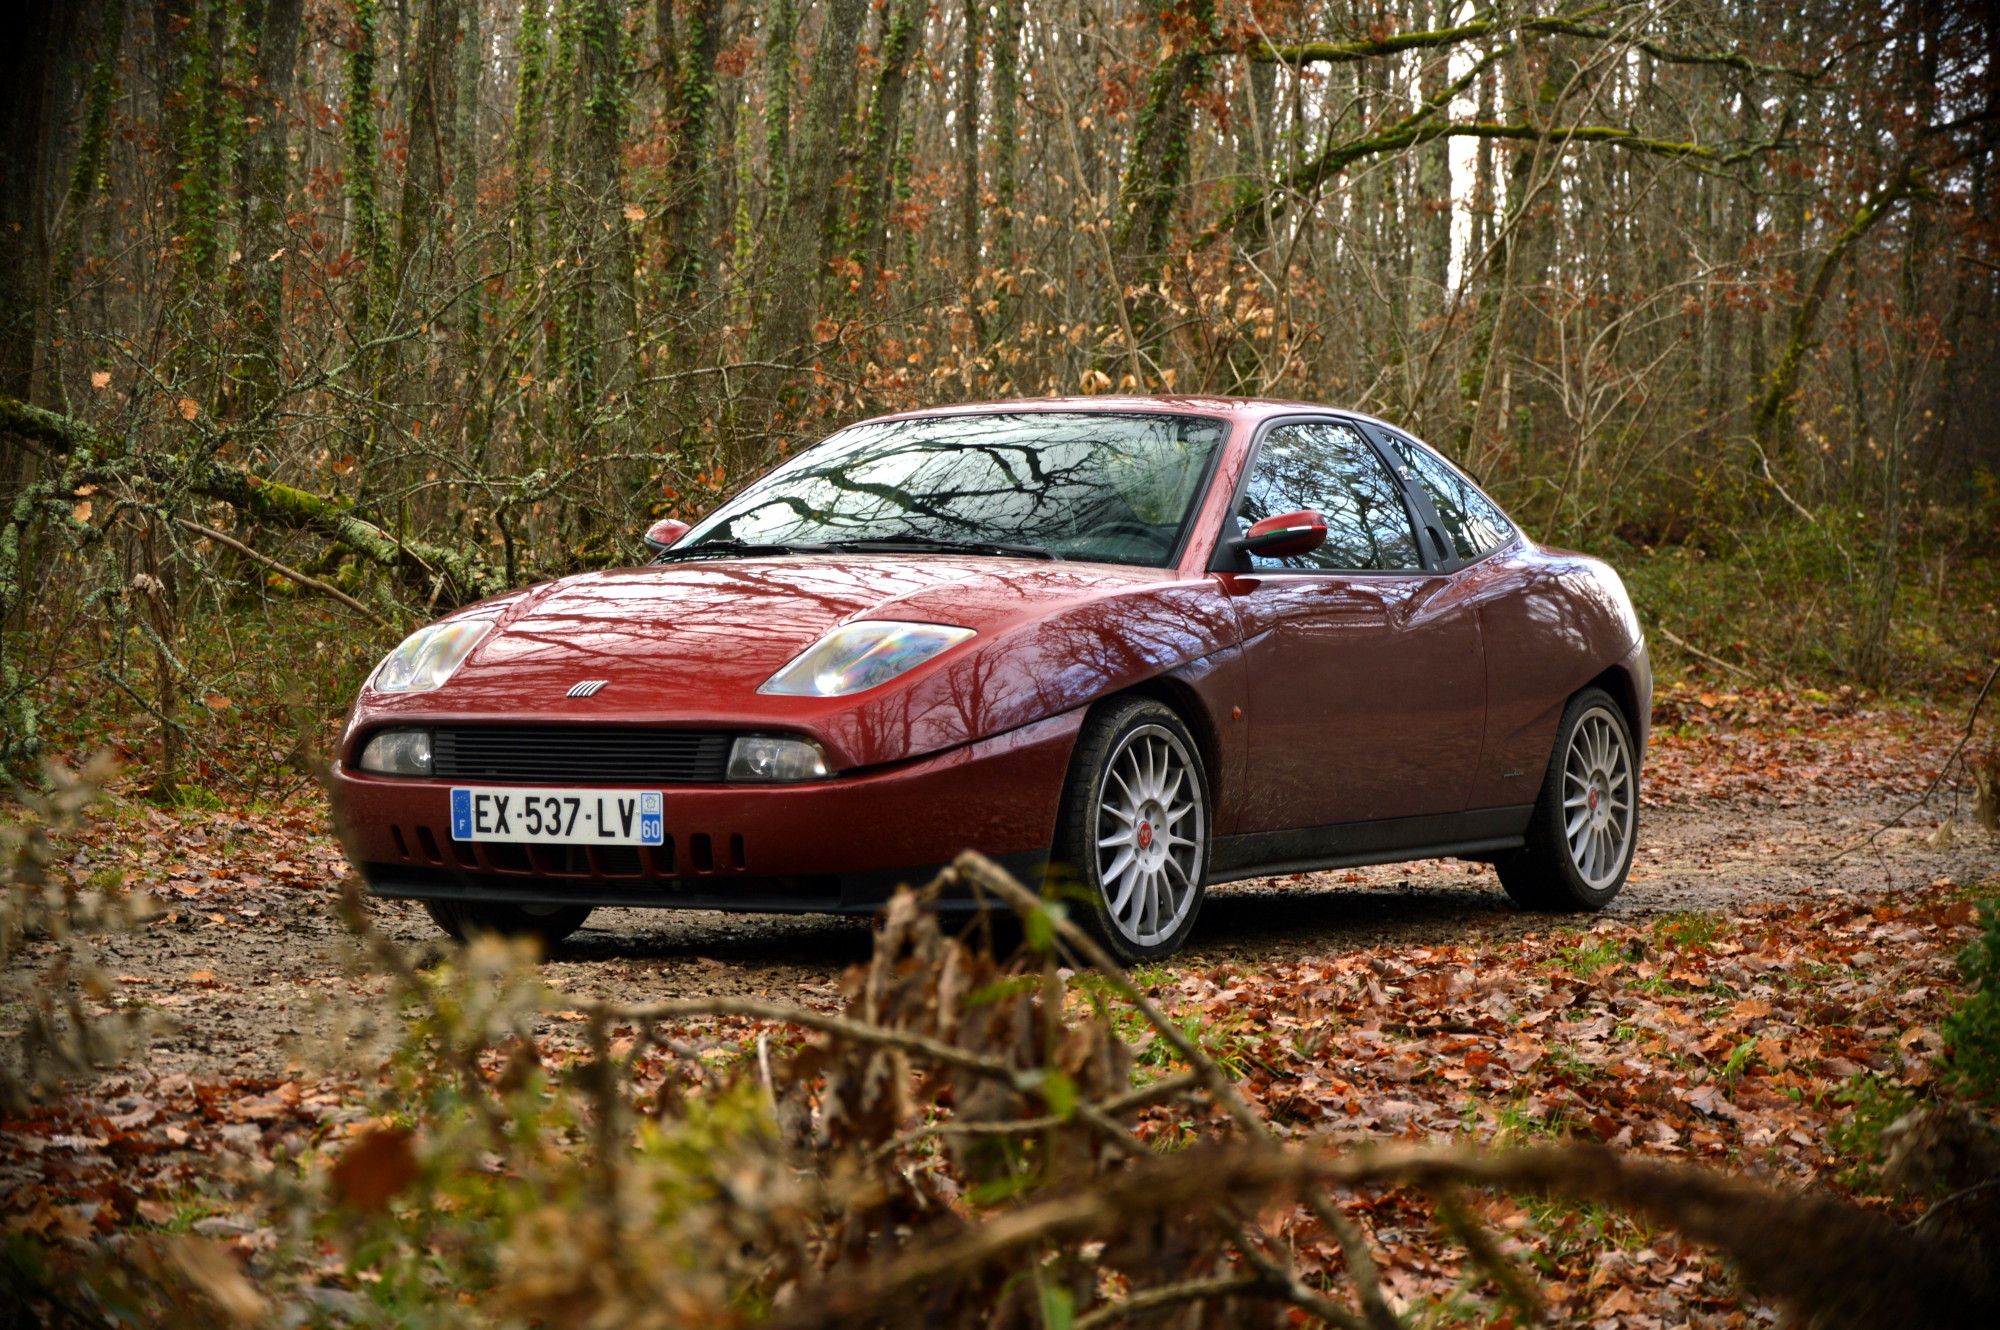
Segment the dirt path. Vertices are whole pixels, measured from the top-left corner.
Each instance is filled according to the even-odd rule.
[[[2000,876],[2000,843],[1960,816],[1953,845],[1934,844],[1938,810],[1951,808],[1950,796],[1836,862],[1834,852],[1860,841],[1920,793],[1950,753],[1961,719],[1935,709],[1858,710],[1785,693],[1706,694],[1676,688],[1663,695],[1644,788],[1641,843],[1631,880],[1609,913],[1626,919],[1673,911],[1730,912],[1761,901],[1905,889],[1945,878],[1972,884]],[[177,1024],[143,1058],[147,1071],[231,1076],[276,1075],[326,1031],[335,1012],[361,990],[343,962],[346,934],[334,911],[345,864],[316,807],[268,813],[165,813],[128,802],[61,843],[68,871],[80,879],[112,870],[161,897],[169,910],[138,933],[99,940],[122,997],[155,1005]],[[1256,965],[1332,956],[1359,948],[1502,940],[1557,928],[1588,927],[1591,917],[1535,915],[1513,909],[1488,866],[1438,860],[1228,885],[1211,892],[1189,949],[1171,967],[1196,972],[1225,961]],[[544,964],[547,980],[573,993],[633,1000],[711,993],[749,993],[833,1006],[838,976],[869,953],[868,922],[841,917],[730,916],[712,912],[604,910]],[[435,945],[441,937],[417,904],[376,901],[373,912],[392,937]],[[0,1034],[15,1022],[0,1008]]]
[[[148,1071],[234,1076],[275,1075],[323,1029],[343,997],[361,992],[342,967],[343,930],[334,913],[336,867],[320,837],[307,843],[308,858],[317,854],[317,884],[278,882],[242,870],[268,841],[253,824],[216,818],[224,876],[168,882],[172,913],[136,935],[103,940],[102,953],[126,992],[157,1005],[178,1023],[143,1059]],[[1830,853],[1864,835],[1901,805],[1885,800],[1772,807],[1758,797],[1647,809],[1634,877],[1609,913],[1628,918],[1673,911],[1731,911],[1750,903],[1839,891],[1868,892],[1928,883],[1942,876],[1970,882],[2000,874],[2000,848],[1981,833],[1963,833],[1949,850],[1933,846],[1930,828],[1888,831],[1868,850],[1829,864]],[[1212,891],[1190,948],[1173,966],[1203,970],[1223,961],[1259,964],[1333,955],[1362,947],[1494,940],[1589,924],[1589,918],[1532,915],[1511,908],[1490,868],[1453,861],[1432,861],[1229,885]],[[868,954],[867,921],[832,917],[731,916],[712,912],[605,910],[544,965],[548,980],[571,992],[633,1000],[706,993],[754,993],[827,1007],[842,971]],[[418,905],[377,901],[374,914],[391,935],[413,943],[439,937]]]

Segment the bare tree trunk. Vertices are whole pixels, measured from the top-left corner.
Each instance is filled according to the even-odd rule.
[[[483,72],[485,68],[481,0],[465,0],[461,6],[457,69],[455,152],[452,168],[453,250],[462,297],[460,303],[461,336],[467,363],[476,362],[481,335],[481,291],[476,279],[477,261],[472,240],[477,224]]]
[[[710,182],[715,168],[712,151],[717,85],[716,63],[721,43],[721,0],[688,0],[685,37],[676,43],[674,77],[668,92],[667,119],[678,126],[675,143],[667,168],[661,226],[664,245],[665,295],[682,303],[698,295],[705,275],[707,238],[702,232],[709,219]]]
[[[1889,182],[1862,202],[1820,261],[1806,295],[1794,317],[1789,338],[1766,385],[1753,421],[1753,438],[1767,453],[1781,442],[1790,418],[1791,399],[1805,358],[1813,342],[1820,312],[1838,267],[1851,248],[1920,184],[1926,169],[1907,162]]]
[[[780,212],[787,189],[791,151],[791,97],[795,60],[795,41],[798,16],[792,0],[771,0],[764,57],[767,178],[767,198],[776,201]]]
[[[1018,200],[1019,136],[1021,0],[1002,0],[994,35],[993,175],[996,198],[994,248],[996,263],[1010,271],[1016,263],[1015,216]]]
[[[875,90],[868,109],[856,185],[854,251],[877,276],[886,265],[889,224],[888,206],[894,188],[902,106],[911,59],[922,44],[927,0],[898,0],[883,43]]]
[[[290,173],[288,128],[301,36],[303,0],[253,0],[253,9],[245,15],[245,26],[256,35],[257,124],[249,133],[239,175],[239,202],[244,252],[247,341],[244,372],[246,409],[254,412],[272,400],[282,379],[280,331],[282,326],[285,271],[292,238],[287,220]]]
[[[1418,324],[1434,316],[1444,306],[1449,277],[1451,247],[1452,201],[1448,142],[1439,139],[1418,149],[1416,193],[1416,287],[1411,313]],[[1445,88],[1447,71],[1443,59],[1434,58],[1426,62],[1419,91],[1426,101],[1439,95]],[[1427,12],[1421,0],[1412,21],[1422,27],[1446,27],[1452,17],[1453,0],[1437,0],[1434,12]]]
[[[16,11],[8,40],[0,43],[0,391],[33,398],[43,397],[44,386],[37,371],[45,346],[47,279],[54,247],[48,206],[68,152],[66,128],[59,110],[88,35],[101,28],[98,5],[62,0],[26,0]]]
[[[345,180],[352,250],[362,264],[351,301],[351,336],[356,343],[365,343],[373,336],[382,313],[377,305],[386,299],[383,220],[377,192],[377,157],[379,146],[375,101],[376,95],[378,0],[354,0],[354,43],[346,55]],[[364,372],[373,355],[363,352],[362,360]]]
[[[1214,20],[1213,0],[1180,0],[1176,12],[1182,28],[1154,69],[1131,142],[1122,179],[1112,243],[1117,269],[1110,298],[1123,302],[1125,285],[1152,271],[1164,254],[1173,212],[1179,204],[1189,169],[1194,106],[1190,95],[1205,85],[1211,58],[1205,46]],[[1139,345],[1126,348],[1126,357],[1137,369],[1152,338],[1156,300],[1143,297],[1134,303],[1128,318]]]
[[[401,282],[413,285],[412,264],[421,261],[426,269],[434,268],[440,236],[437,228],[445,213],[447,164],[455,158],[457,72],[455,58],[459,29],[458,0],[422,0],[408,63],[411,82],[407,126],[407,153],[398,218],[397,265]]]
[[[985,6],[982,0],[964,0],[962,7],[962,30],[956,123],[960,154],[959,224],[964,292],[968,302],[973,301],[973,290],[980,271],[981,248],[980,243],[980,52],[982,24]]]
[[[757,330],[758,359],[768,363],[754,378],[754,396],[774,405],[784,372],[767,367],[769,362],[784,362],[810,343],[820,284],[826,260],[834,185],[839,175],[841,135],[854,99],[856,52],[868,0],[828,0],[813,60],[808,97],[795,151],[790,162],[782,210],[773,237],[769,301]]]

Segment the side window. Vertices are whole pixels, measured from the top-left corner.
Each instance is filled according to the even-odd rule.
[[[1469,480],[1424,447],[1394,434],[1387,435],[1391,449],[1426,491],[1460,559],[1471,560],[1493,551],[1515,534],[1509,520]]]
[[[1326,517],[1329,529],[1325,544],[1309,555],[1280,559],[1251,554],[1252,566],[1266,569],[1323,570],[1396,570],[1420,568],[1421,562],[1399,486],[1353,427],[1330,421],[1282,425],[1266,435],[1237,514],[1245,528],[1269,516],[1310,508]]]

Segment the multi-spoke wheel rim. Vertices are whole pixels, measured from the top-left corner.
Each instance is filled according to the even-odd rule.
[[[1574,867],[1585,883],[1595,891],[1611,886],[1624,870],[1634,834],[1634,773],[1629,744],[1615,717],[1600,707],[1586,712],[1573,730],[1564,764],[1563,807],[1566,840]]]
[[[1206,830],[1203,803],[1192,757],[1180,737],[1162,726],[1147,723],[1125,734],[1110,757],[1100,792],[1097,815],[1098,879],[1109,919],[1127,941],[1145,948],[1174,936],[1196,904]]]

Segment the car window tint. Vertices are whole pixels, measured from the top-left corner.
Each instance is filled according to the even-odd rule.
[[[1512,537],[1514,529],[1498,508],[1467,479],[1442,459],[1411,440],[1392,434],[1387,436],[1395,454],[1404,461],[1427,493],[1460,559],[1475,559],[1499,547]]]
[[[1166,567],[1177,550],[1226,426],[1206,417],[1137,413],[1032,411],[926,417],[860,423],[828,438],[755,482],[680,540],[683,548],[708,540],[791,543],[907,538],[1032,544],[1074,559]]]
[[[1306,570],[1395,570],[1420,568],[1421,563],[1400,489],[1375,454],[1352,426],[1330,421],[1282,425],[1270,431],[1264,440],[1237,515],[1245,528],[1272,515],[1308,509],[1321,513],[1329,522],[1326,543],[1311,554],[1280,559],[1251,554],[1252,567]]]

